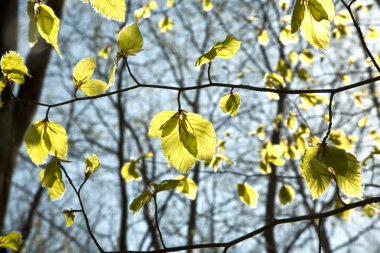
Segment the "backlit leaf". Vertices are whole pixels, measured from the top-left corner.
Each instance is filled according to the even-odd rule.
[[[3,74],[10,80],[16,83],[20,84],[24,83],[24,75],[30,76],[28,69],[24,63],[24,62],[23,58],[16,52],[14,51],[10,51],[1,57],[1,69]]]
[[[92,5],[97,12],[98,12],[105,17],[111,19],[118,21],[123,22],[125,21],[126,11],[126,7],[125,0],[90,0]]]
[[[247,205],[251,208],[255,208],[257,207],[258,199],[259,195],[256,190],[246,183],[238,183],[237,186],[237,192],[240,199],[243,203]]]
[[[29,18],[29,29],[28,33],[29,43],[30,47],[31,47],[36,43],[38,38],[38,34],[37,21],[35,11],[35,6],[36,2],[33,0],[28,0],[27,3],[27,11]]]
[[[38,31],[42,38],[48,43],[52,45],[58,54],[60,57],[61,55],[58,44],[58,35],[60,27],[60,22],[59,18],[55,15],[54,11],[48,6],[44,4],[40,4],[37,9],[36,12],[36,16]]]
[[[266,30],[264,29],[260,29],[258,33],[258,43],[263,46],[266,46],[270,41],[270,39],[268,34]]]
[[[285,205],[290,204],[294,201],[295,197],[295,192],[293,188],[289,185],[288,184],[284,184],[280,189],[279,193],[279,197],[281,204]]]
[[[75,218],[75,213],[71,211],[67,210],[65,210],[61,213],[65,216],[66,220],[66,227],[70,227],[74,224]]]
[[[125,56],[130,55],[134,55],[138,53],[143,50],[143,38],[137,23],[133,23],[125,27],[119,32],[118,39],[118,46],[121,53]]]
[[[171,19],[167,16],[166,16],[160,20],[159,25],[161,32],[164,33],[169,31],[172,30],[173,26],[173,22],[172,19]]]
[[[141,180],[141,176],[138,170],[136,165],[136,161],[135,161],[132,160],[126,163],[125,163],[121,169],[121,174],[123,178],[126,182]]]
[[[233,93],[229,93],[224,95],[223,96],[220,100],[220,106],[221,110],[225,113],[229,113],[232,117],[237,115],[240,105],[240,97],[238,93],[234,92]]]
[[[211,161],[216,147],[216,140],[215,131],[211,123],[197,114],[191,113],[181,110],[180,112],[170,111],[164,111],[157,114],[151,121],[150,125],[149,136],[161,138],[162,149],[169,162],[177,169],[183,172],[187,172],[190,167],[198,160]]]
[[[86,155],[84,159],[85,163],[85,177],[87,178],[89,177],[99,169],[100,165],[100,161],[97,155],[95,154],[90,155],[92,156],[88,156]]]
[[[241,42],[231,35],[228,35],[224,41],[222,42],[217,42],[210,50],[199,57],[196,62],[195,66],[198,70],[199,69],[201,65],[209,62],[213,61],[215,57],[219,57],[224,59],[228,59],[234,56],[239,49],[240,47]]]
[[[168,179],[170,180],[165,180],[161,182],[158,184],[153,184],[154,190],[156,193],[158,192],[174,190],[178,187],[181,182],[181,180],[175,179]]]
[[[88,81],[92,76],[96,67],[96,62],[94,57],[90,57],[81,60],[77,63],[73,71],[73,78],[75,86],[75,87],[79,88],[82,84]]]
[[[313,147],[307,148],[305,154],[302,159],[301,166],[301,172],[307,183],[309,189],[314,199],[317,198],[326,191],[332,179],[336,182],[341,191],[347,195],[355,197],[361,197],[362,193],[362,183],[360,166],[359,162],[353,154],[348,153],[344,150],[336,147],[327,145],[323,148],[320,144]]]
[[[150,192],[148,188],[146,188],[144,192],[134,199],[130,205],[129,208],[133,213],[134,214],[140,210],[144,205],[150,201],[151,197],[152,197]]]
[[[56,159],[53,160],[53,161],[48,164],[46,168],[41,170],[39,176],[40,174],[40,180],[43,187],[48,189],[49,194],[52,201],[55,200],[60,199],[63,195],[65,191],[65,185],[62,179],[62,172],[60,168]]]
[[[65,159],[67,155],[68,150],[67,137],[65,129],[60,125],[58,123],[50,122],[46,120],[41,120],[33,123],[31,127],[27,130],[25,140],[25,145],[27,152],[31,158],[34,163],[38,165],[42,163],[46,160],[49,153],[54,156],[56,156],[61,159]]]
[[[96,79],[90,79],[90,80],[86,82],[80,86],[80,90],[81,90],[88,96],[97,96],[102,94],[109,89],[109,85],[103,81]]]
[[[213,5],[212,0],[202,0],[203,9],[206,11],[209,11],[213,9]]]
[[[176,178],[180,180],[180,183],[177,188],[177,192],[182,193],[188,198],[192,200],[195,200],[197,193],[198,188],[197,187],[196,183],[191,178],[181,175]]]
[[[21,234],[17,232],[9,232],[9,233],[3,236],[0,236],[0,248],[7,248],[11,249],[17,252],[22,243],[23,242]]]

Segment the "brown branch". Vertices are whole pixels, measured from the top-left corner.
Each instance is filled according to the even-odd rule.
[[[151,251],[129,251],[123,252],[126,253],[158,253],[175,252],[194,249],[217,248],[224,248],[225,250],[242,242],[258,235],[269,229],[271,229],[281,224],[286,224],[298,222],[303,221],[312,221],[316,219],[324,219],[338,214],[358,207],[362,207],[369,204],[376,203],[380,202],[380,197],[373,197],[367,199],[349,204],[340,208],[325,212],[316,214],[312,214],[304,215],[288,218],[276,219],[272,222],[265,225],[251,232],[237,238],[228,242],[218,243],[212,243],[180,246]],[[110,251],[104,253],[123,253],[119,251]]]

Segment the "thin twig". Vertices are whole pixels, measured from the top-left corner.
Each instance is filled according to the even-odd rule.
[[[331,131],[332,125],[332,121],[333,115],[332,108],[334,93],[331,93],[330,96],[328,108],[329,112],[329,123],[327,131],[325,136],[324,137],[322,143],[324,148],[326,144],[326,143]]]
[[[208,76],[208,80],[211,85],[213,83],[211,77],[211,68],[212,62],[209,62],[208,67],[208,72],[207,70]]]
[[[137,79],[133,74],[128,63],[127,57],[123,57],[123,59],[125,63],[128,70],[129,74],[134,81],[137,85],[140,85],[140,83]]]
[[[94,242],[100,252],[103,253],[104,251],[95,237],[90,226],[88,217],[83,204],[80,193],[75,186],[72,181],[66,170],[62,165],[63,164],[59,163],[60,168],[61,168],[69,182],[69,183],[74,191],[78,199],[82,210],[81,210],[84,217],[87,229],[89,234],[91,238]],[[83,185],[83,182],[80,187],[80,189]]]
[[[158,231],[160,240],[163,247],[164,249],[168,248],[166,247],[163,239],[163,236],[159,226],[158,213],[158,207],[156,198],[156,194],[154,194],[153,197],[154,202],[154,206],[155,210],[154,211],[156,227],[157,231]]]

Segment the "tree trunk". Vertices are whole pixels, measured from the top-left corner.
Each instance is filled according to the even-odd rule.
[[[24,135],[32,120],[37,108],[36,104],[28,104],[21,102],[11,101],[11,90],[7,86],[2,93],[3,106],[0,110],[0,204],[0,231],[4,230],[4,224],[13,173],[18,152],[23,141]],[[49,62],[52,46],[48,45],[40,38],[38,43],[32,48],[27,58],[26,63],[33,78],[27,78],[25,83],[20,88],[18,94],[14,94],[18,97],[35,101],[38,101],[42,90],[44,77]],[[0,51],[2,55],[8,51],[17,49],[17,16],[18,0],[0,0],[0,23],[1,21],[0,33],[1,37],[0,42]],[[51,0],[46,3],[54,10],[56,16],[61,17],[64,1],[56,1]]]

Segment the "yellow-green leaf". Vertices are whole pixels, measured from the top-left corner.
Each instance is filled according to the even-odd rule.
[[[109,45],[105,45],[98,53],[98,57],[99,56],[105,59],[108,59],[110,54],[111,48]]]
[[[212,0],[202,0],[203,9],[206,11],[209,11],[213,9],[213,5]]]
[[[237,192],[240,199],[243,203],[247,205],[251,208],[255,208],[257,207],[258,199],[259,195],[255,189],[246,183],[238,183],[237,186]]]
[[[295,198],[295,192],[293,188],[289,185],[288,184],[284,184],[280,189],[279,193],[279,197],[281,204],[285,205],[293,203],[293,202]]]
[[[229,165],[233,164],[233,163],[226,155],[220,154],[216,154],[213,158],[210,163],[211,169],[212,167],[214,171],[218,171],[217,170],[221,162],[224,161]]]
[[[221,42],[217,42],[209,51],[199,57],[196,62],[195,67],[199,69],[199,67],[203,64],[213,61],[215,57],[219,57],[225,59],[229,59],[234,56],[239,49],[240,47],[241,42],[231,35],[228,35],[225,40]]]
[[[62,159],[66,158],[68,150],[67,137],[65,129],[60,125],[58,123],[50,122],[46,120],[41,120],[33,123],[31,127],[27,130],[25,140],[25,145],[27,152],[31,158],[34,163],[38,165],[42,163],[46,160],[49,153],[52,155]]]
[[[121,174],[124,179],[127,183],[131,181],[134,181],[141,180],[141,176],[138,170],[136,165],[136,161],[132,160],[129,162],[125,163],[121,169]]]
[[[260,29],[258,33],[258,43],[263,46],[266,46],[270,41],[270,39],[268,34],[266,30],[264,29]]]
[[[24,63],[24,62],[23,58],[16,52],[14,51],[10,51],[1,57],[1,69],[3,74],[10,80],[16,83],[20,84],[24,83],[24,75],[30,76],[28,69]]]
[[[38,31],[42,38],[48,43],[52,45],[58,54],[60,57],[61,55],[58,44],[58,35],[60,27],[60,22],[59,18],[55,15],[54,11],[48,6],[44,4],[40,4],[37,9],[36,12],[36,16]]]
[[[195,200],[197,193],[198,188],[197,187],[196,183],[191,178],[181,175],[176,178],[180,180],[181,180],[179,185],[177,187],[177,192],[182,193],[188,198],[192,200]]]
[[[130,205],[129,208],[133,213],[134,214],[138,212],[145,204],[149,202],[151,198],[151,194],[148,188],[146,188],[144,192],[134,199]]]
[[[301,166],[301,172],[307,183],[309,189],[314,199],[317,198],[326,191],[332,179],[336,182],[341,191],[347,195],[355,197],[361,197],[362,193],[362,180],[361,176],[360,163],[353,154],[348,153],[344,150],[336,147],[327,145],[325,147],[318,145],[313,147],[307,148],[305,154],[302,159]]]
[[[158,184],[153,184],[155,194],[156,193],[164,191],[167,191],[174,190],[178,187],[181,182],[181,180],[175,179],[168,179],[170,180],[165,180],[161,182]]]
[[[172,19],[171,19],[167,16],[166,16],[160,20],[159,25],[161,32],[164,33],[169,31],[172,30],[173,26],[173,22]]]
[[[96,67],[96,62],[94,57],[90,57],[81,60],[77,63],[73,71],[73,80],[76,88],[80,88],[81,85],[89,80],[92,76]]]
[[[62,179],[62,172],[60,168],[56,159],[53,160],[53,161],[48,164],[46,168],[41,170],[39,176],[40,174],[40,180],[43,187],[48,189],[49,194],[52,201],[55,200],[60,199],[63,195],[65,191],[65,185]]]
[[[81,90],[88,96],[97,96],[102,94],[109,89],[109,85],[103,81],[96,79],[90,79],[90,80],[86,82],[80,86],[80,90]]]
[[[187,172],[190,167],[198,160],[211,161],[216,147],[216,140],[215,131],[211,123],[197,114],[191,113],[181,110],[180,112],[170,111],[164,111],[157,114],[151,121],[150,126],[149,135],[153,137],[157,137],[161,138],[162,148],[169,162],[177,169],[183,172]]]
[[[221,110],[225,113],[229,113],[232,117],[237,115],[240,105],[240,97],[238,93],[234,92],[233,93],[229,93],[224,95],[223,96],[220,100],[220,106]]]
[[[134,55],[143,50],[143,38],[137,23],[133,23],[125,27],[119,32],[118,39],[118,46],[121,53],[125,56],[130,55]]]
[[[75,218],[75,213],[73,211],[67,210],[65,210],[61,213],[65,216],[66,220],[66,227],[70,227],[74,224]]]
[[[126,7],[125,0],[90,0],[92,5],[97,12],[98,12],[105,17],[109,19],[112,19],[117,21],[124,22],[125,21],[126,11]]]
[[[296,115],[294,112],[290,112],[288,117],[286,121],[286,126],[287,126],[289,130],[293,131],[295,130],[297,126],[297,122]]]
[[[100,161],[97,155],[95,154],[93,154],[89,157],[86,155],[84,159],[85,161],[85,177],[87,178],[89,177],[99,169],[100,165]]]
[[[11,249],[15,251],[19,251],[18,250],[23,241],[22,238],[21,234],[17,232],[9,232],[9,233],[3,236],[0,236],[0,248],[7,248]]]
[[[30,47],[31,47],[37,42],[38,36],[37,19],[36,21],[35,5],[37,3],[33,0],[28,0],[27,3],[27,11],[29,18],[29,29],[28,33],[29,43]]]

